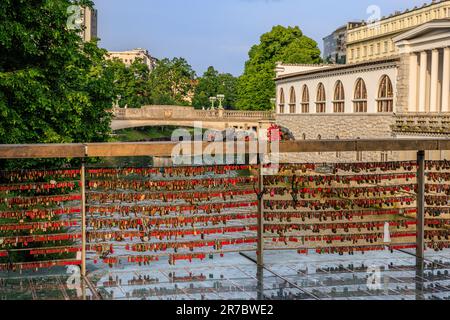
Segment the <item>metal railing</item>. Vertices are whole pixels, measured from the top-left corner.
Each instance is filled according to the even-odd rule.
[[[154,156],[159,157],[170,157],[174,148],[179,145],[191,145],[193,151],[197,151],[194,142],[132,142],[128,143],[85,143],[63,144],[32,144],[10,145],[0,145],[0,159],[64,158],[114,157]],[[279,143],[279,153],[285,153],[343,152],[388,151],[433,151],[450,150],[450,139],[357,139],[355,140],[317,140],[283,141]],[[235,153],[237,149],[237,144],[232,148],[220,142],[204,142],[198,152],[202,152],[207,149],[214,149],[217,154]],[[246,153],[250,153],[251,148],[247,142],[246,147]],[[259,153],[265,153],[262,149]]]
[[[425,151],[450,150],[450,139],[426,139],[422,140],[410,139],[401,140],[391,139],[382,139],[378,140],[327,140],[293,141],[280,142],[279,153],[342,152],[387,151],[417,151],[417,248],[416,255],[419,261],[423,262],[424,256],[425,230]],[[171,143],[161,142],[159,143],[102,143],[68,144],[0,145],[0,159],[80,158],[85,159],[91,157],[123,157],[146,156],[160,156],[164,157],[171,156],[174,147],[180,144],[191,144],[189,143]],[[82,275],[86,276],[86,170],[84,160],[81,169],[81,197],[82,235]],[[264,250],[264,212],[263,197],[261,192],[258,196],[257,238],[257,261],[259,266],[264,264],[263,254]],[[217,154],[235,153],[236,148],[232,149],[217,141],[216,143],[203,143],[200,152],[214,145]],[[258,164],[259,190],[263,190],[263,164]],[[245,153],[250,153],[248,144]],[[260,149],[258,153],[264,153],[267,151]]]

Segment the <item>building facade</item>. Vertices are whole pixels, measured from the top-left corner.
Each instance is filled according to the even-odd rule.
[[[324,50],[323,53],[323,58],[326,62],[334,64],[346,64],[347,48],[347,29],[353,28],[362,24],[361,22],[351,22],[341,27],[336,30],[331,34],[323,39]]]
[[[413,138],[428,136],[450,137],[450,19],[440,19],[426,23],[392,38],[397,53],[383,59],[370,59],[357,63],[342,65],[288,65],[278,64],[276,71],[277,105],[277,124],[288,129],[296,139],[336,139]],[[318,161],[336,160],[355,161],[382,161],[409,158],[403,154],[366,153],[357,155],[336,153],[317,155],[305,160]],[[443,156],[428,154],[429,159]]]
[[[401,58],[398,75],[401,80],[401,86],[397,89],[402,93],[397,102],[398,108],[401,112],[420,113],[450,113],[450,19],[444,19],[442,20],[435,20],[411,30],[398,36],[393,39]]]
[[[323,39],[324,50],[323,53],[323,58],[326,62],[334,64],[346,64],[346,40],[347,26],[343,26],[335,31],[331,34]]]
[[[396,85],[398,58],[388,60],[369,62],[351,65],[325,67],[283,75],[279,74],[277,78],[278,102],[277,114],[319,114],[388,113],[394,112],[394,105],[395,93],[393,89]]]
[[[158,60],[150,55],[150,54],[147,50],[139,48],[127,51],[113,52],[109,52],[108,54],[108,58],[112,59],[116,58],[122,61],[125,65],[130,66],[136,59],[140,59],[148,66],[150,70],[154,69]]]
[[[98,14],[97,10],[86,7],[85,7],[81,9],[82,21],[83,30],[81,32],[81,36],[83,40],[83,41],[88,42],[93,40],[98,37]]]
[[[429,4],[425,4],[421,7],[416,7],[402,12],[398,12],[388,17],[384,17],[379,21],[372,23],[364,23],[359,26],[352,26],[348,28],[347,43],[347,63],[356,63],[369,60],[373,60],[385,58],[399,53],[398,47],[394,44],[394,38],[403,33],[411,30],[430,21],[441,19],[450,18],[450,0],[434,0]]]

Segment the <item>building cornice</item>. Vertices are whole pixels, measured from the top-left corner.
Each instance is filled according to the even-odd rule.
[[[393,38],[393,42],[398,42],[404,40],[406,40],[421,34],[431,29],[444,29],[449,30],[450,28],[450,19],[439,19],[441,20],[437,20],[431,21],[411,29]]]
[[[291,80],[296,78],[300,78],[303,80],[307,80],[317,78],[331,77],[341,75],[349,74],[392,68],[396,68],[400,59],[399,55],[388,59],[367,61],[359,63],[343,65],[339,66],[332,66],[328,68],[324,68],[320,69],[289,74],[278,77],[274,80],[277,82],[281,82],[284,80]]]
[[[289,63],[277,62],[276,65],[277,67],[290,66],[307,67],[324,67],[333,66],[333,64],[310,64],[302,63],[304,64],[298,63],[299,64],[293,63]]]
[[[422,10],[435,6],[441,6],[446,4],[444,3],[449,3],[450,1],[448,0],[442,0],[440,1],[434,1],[427,4],[425,4],[421,6],[417,6],[412,9],[408,9],[402,12],[400,12],[396,14],[395,13],[383,18],[378,22],[383,23],[384,23],[397,19],[401,16],[406,15],[413,14],[417,11]],[[361,26],[360,26],[353,28],[349,28],[348,31],[351,32],[357,32],[363,30],[368,27],[367,23],[366,23]]]
[[[395,121],[395,114],[393,113],[355,113],[351,112],[353,113],[289,113],[283,114],[277,113],[275,117],[277,118],[280,117],[379,117],[390,118]]]
[[[407,32],[414,29],[416,27],[408,27],[401,30],[397,30],[384,33],[371,36],[365,37],[362,39],[360,39],[352,41],[348,41],[347,44],[348,46],[375,40],[377,39],[392,38],[401,34],[404,32]]]

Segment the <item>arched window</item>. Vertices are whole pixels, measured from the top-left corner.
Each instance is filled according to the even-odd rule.
[[[280,90],[279,107],[279,112],[280,114],[284,114],[285,112],[285,100],[284,91],[282,87]]]
[[[303,140],[306,140],[306,134],[304,132],[302,136]]]
[[[319,83],[317,91],[316,108],[316,113],[325,113],[326,111],[326,99],[325,88],[323,84],[321,83]]]
[[[367,111],[367,91],[365,83],[363,79],[359,78],[356,83],[355,89],[354,100],[353,99],[354,105],[354,112],[357,113],[366,113]]]
[[[393,112],[393,96],[394,96],[392,83],[390,79],[387,75],[384,75],[381,79],[380,85],[379,86],[377,103],[378,107],[378,112]]]
[[[345,98],[344,87],[341,81],[337,81],[335,88],[333,105],[334,113],[344,113],[345,111]]]
[[[296,112],[296,96],[294,87],[291,87],[290,90],[290,99],[289,103],[290,111],[291,114],[295,114]]]
[[[308,85],[304,85],[303,87],[302,94],[302,104],[301,102],[302,109],[302,113],[309,113],[309,105],[310,101],[309,90],[307,86]]]

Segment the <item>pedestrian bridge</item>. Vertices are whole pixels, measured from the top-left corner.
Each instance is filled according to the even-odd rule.
[[[112,131],[123,129],[140,127],[157,126],[194,127],[197,122],[201,122],[201,126],[206,129],[221,130],[232,128],[247,130],[253,129],[257,131],[261,128],[266,128],[275,120],[275,114],[270,111],[247,111],[225,110],[198,110],[191,107],[177,106],[162,106],[153,105],[140,108],[115,108],[112,110],[113,114],[112,127]]]

